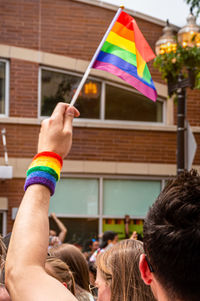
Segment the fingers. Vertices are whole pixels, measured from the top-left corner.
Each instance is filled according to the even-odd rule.
[[[74,107],[73,106],[74,110],[74,117],[79,117],[80,116],[80,112]]]
[[[69,106],[73,108],[74,114],[73,112],[74,116],[74,117],[78,117],[80,114],[78,110],[74,107],[70,106],[70,104],[66,103],[61,103],[61,102],[57,104],[51,116],[51,119],[57,119],[62,122],[64,122],[64,115]]]
[[[63,131],[66,133],[67,132],[71,133],[72,131],[72,122],[74,117],[78,117],[80,114],[78,110],[74,107],[72,106],[68,106],[68,108],[66,110],[64,118],[64,126]]]
[[[62,103],[61,102],[57,104],[51,116],[51,119],[56,119],[60,121],[61,122],[63,122],[64,118],[64,114],[66,110],[69,105],[70,104]]]

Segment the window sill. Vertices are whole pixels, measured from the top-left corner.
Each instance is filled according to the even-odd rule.
[[[75,119],[74,122],[74,126],[77,127],[97,128],[119,129],[136,130],[144,130],[163,131],[176,131],[176,126],[172,125],[170,126],[163,123],[147,122],[134,122],[109,120],[97,120]]]
[[[75,119],[73,123],[74,127],[98,128],[116,129],[133,130],[143,130],[162,131],[175,132],[176,130],[176,126],[174,125],[165,125],[164,123],[160,123],[146,122],[148,123],[140,122],[133,122],[115,121],[93,120],[79,119]],[[42,120],[45,118],[33,118],[11,117],[3,117],[1,118],[0,119],[0,124],[14,124],[35,125],[40,125]],[[200,127],[197,128],[199,128],[197,132],[200,132]]]

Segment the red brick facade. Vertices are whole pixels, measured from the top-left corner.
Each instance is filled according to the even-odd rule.
[[[108,9],[70,0],[53,0],[35,1],[31,0],[9,1],[0,0],[0,44],[26,48],[71,57],[77,59],[90,60],[97,46],[114,15],[114,11]],[[115,129],[74,127],[74,133],[73,146],[68,159],[74,160],[107,161],[176,164],[176,131],[158,131]],[[39,64],[22,60],[10,58],[10,96],[9,117],[37,118],[38,110],[38,76]],[[36,153],[36,146],[39,129],[37,125],[1,123],[0,127],[6,127],[7,133],[7,145],[9,157],[16,158],[30,158]],[[11,207],[18,207],[23,193],[24,179],[0,181],[0,197],[6,196],[9,200],[8,223],[8,232],[12,228],[11,213]],[[200,126],[200,114],[199,105],[200,91],[188,91],[187,115],[191,126]],[[156,41],[162,33],[162,27],[149,21],[136,18],[139,27],[153,49]],[[154,69],[150,63],[150,70],[154,81],[164,83],[158,71]],[[194,164],[200,165],[200,151],[197,151]],[[195,138],[200,144],[200,133],[196,133]],[[4,151],[0,143],[0,154]],[[176,107],[174,114],[176,120]]]

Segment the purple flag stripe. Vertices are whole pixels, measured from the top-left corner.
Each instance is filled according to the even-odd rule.
[[[95,61],[93,68],[103,70],[111,73],[119,77],[128,83],[133,86],[139,91],[147,97],[154,101],[156,101],[157,97],[157,92],[153,89],[149,87],[139,80],[133,76],[127,73],[115,66],[109,63],[102,62],[98,61]]]

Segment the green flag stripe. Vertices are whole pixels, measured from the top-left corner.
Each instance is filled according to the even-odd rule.
[[[109,53],[115,55],[120,58],[135,66],[137,66],[136,57],[136,55],[128,51],[121,48],[106,41],[105,42],[102,47],[101,50],[107,53]]]
[[[146,63],[143,73],[143,79],[149,83],[151,83],[151,75],[147,65]]]
[[[128,51],[121,48],[106,41],[105,42],[101,49],[101,51],[112,54],[137,67],[136,55]],[[146,64],[143,72],[143,76],[142,78],[149,83],[151,82],[151,75],[147,66]]]

